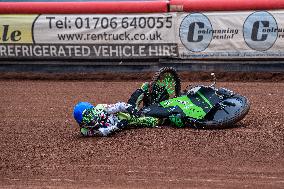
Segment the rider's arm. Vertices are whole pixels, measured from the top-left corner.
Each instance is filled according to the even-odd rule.
[[[99,128],[98,131],[99,131],[101,136],[107,136],[111,134],[112,133],[116,132],[116,131],[120,129],[116,126],[118,125],[111,125],[105,128]]]
[[[119,103],[107,105],[106,110],[108,114],[115,114],[119,112],[129,113],[131,115],[137,116],[137,111],[135,107],[134,107],[130,104],[129,104],[122,102],[117,102]]]
[[[107,113],[112,114],[114,114],[120,112],[127,112],[127,108],[131,107],[130,106],[129,104],[122,102],[118,102],[114,104],[111,104],[107,105],[106,109]]]
[[[91,128],[93,127],[88,128],[88,126],[82,127],[81,128],[81,134],[84,136],[108,136],[113,133],[119,130],[124,128],[127,124],[127,121],[125,120],[119,120],[116,116],[112,115],[109,115],[106,121],[105,119],[104,122],[101,122],[101,126],[98,128]]]
[[[99,130],[87,128],[80,128],[80,131],[83,136],[87,137],[98,136],[102,136],[101,132]]]
[[[118,126],[116,125],[111,125],[105,128],[94,129],[88,128],[81,128],[80,131],[82,135],[86,137],[99,136],[107,136],[116,131],[119,130]]]

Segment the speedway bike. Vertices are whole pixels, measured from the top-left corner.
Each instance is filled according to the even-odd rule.
[[[149,91],[143,100],[143,104],[140,110],[144,115],[168,119],[177,126],[181,127],[186,126],[201,129],[216,129],[232,127],[236,123],[243,119],[248,114],[250,106],[248,99],[244,96],[226,88],[216,86],[216,77],[214,73],[211,73],[214,82],[210,85],[201,85],[187,86],[185,90],[181,90],[181,80],[176,70],[171,67],[165,67],[156,72],[150,83]]]

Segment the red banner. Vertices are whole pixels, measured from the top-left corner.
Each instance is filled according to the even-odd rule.
[[[227,11],[248,10],[264,10],[283,9],[284,7],[284,0],[171,0],[170,3],[170,11],[173,12],[179,11],[180,12],[205,11]]]
[[[112,2],[110,1],[106,2],[100,1],[102,2],[0,2],[0,14],[75,14],[106,13],[156,13],[167,12],[167,1],[116,1]]]

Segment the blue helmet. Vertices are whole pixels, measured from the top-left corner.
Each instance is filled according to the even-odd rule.
[[[81,124],[83,117],[83,112],[87,109],[93,108],[94,106],[88,102],[79,102],[74,108],[73,113],[74,119],[78,122],[76,123]]]

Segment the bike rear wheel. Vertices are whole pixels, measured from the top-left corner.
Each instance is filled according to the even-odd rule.
[[[206,115],[205,119],[196,123],[195,127],[203,129],[219,129],[233,127],[233,125],[245,117],[249,111],[250,107],[249,101],[248,101],[246,97],[237,94],[222,101],[224,102],[221,103],[225,104],[225,107],[221,108],[219,107],[214,109]]]
[[[179,77],[175,69],[171,67],[165,67],[156,72],[151,81],[149,89],[150,104],[155,104],[168,99],[180,96],[181,90],[181,82]]]

